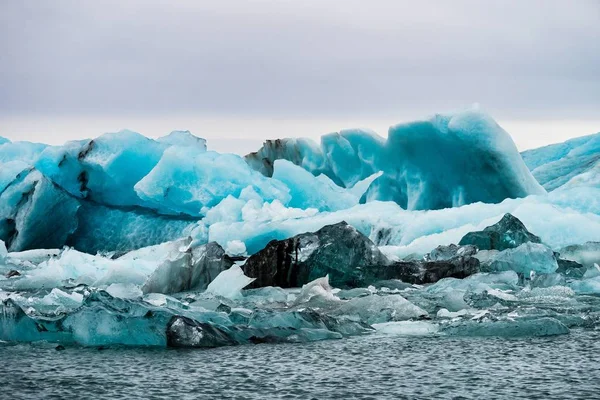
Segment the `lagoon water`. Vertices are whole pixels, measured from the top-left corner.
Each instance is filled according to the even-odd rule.
[[[60,352],[55,345],[46,343],[0,345],[0,359],[3,365],[0,371],[0,398],[13,399],[78,398],[115,399],[119,398],[240,399],[467,399],[589,399],[600,398],[600,331],[575,329],[568,335],[552,337],[508,339],[503,338],[411,337],[389,336],[376,334],[345,339],[301,344],[260,344],[202,350],[195,349],[97,348],[68,347]]]

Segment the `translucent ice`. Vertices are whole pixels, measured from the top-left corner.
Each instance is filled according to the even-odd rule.
[[[245,243],[248,253],[252,254],[265,247],[268,242],[274,239],[281,240],[301,233],[316,231],[324,226],[346,221],[379,245],[387,256],[400,259],[412,254],[424,255],[439,245],[458,243],[468,232],[479,231],[498,222],[506,213],[510,213],[522,221],[529,231],[540,237],[543,242],[556,250],[566,245],[582,243],[600,238],[600,206],[596,209],[594,205],[600,197],[600,189],[590,189],[585,192],[578,191],[568,198],[549,196],[533,196],[523,199],[506,200],[498,204],[477,203],[449,209],[411,212],[402,209],[394,202],[373,202],[334,212],[312,213],[296,213],[281,211],[276,217],[238,220],[213,223],[208,228],[208,238],[225,246],[230,240],[239,240]]]
[[[398,321],[396,322],[390,322],[375,324],[373,324],[373,329],[374,327],[378,333],[407,336],[422,336],[434,334],[438,332],[438,326],[432,323],[423,321]]]
[[[537,180],[548,190],[553,190],[560,187],[591,186],[598,186],[600,182],[599,178],[600,158],[600,133],[582,137],[569,140],[565,142],[523,152],[522,155],[525,162]]]
[[[207,292],[227,298],[234,299],[242,298],[241,290],[254,281],[254,278],[250,278],[245,276],[241,268],[234,264],[231,268],[220,273],[208,286],[206,290]]]
[[[18,161],[30,165],[31,166],[48,145],[44,144],[25,142],[23,141],[11,142],[6,139],[2,138],[4,140],[0,142],[0,164],[5,163],[9,163],[14,161]]]
[[[47,148],[40,156],[35,165],[42,173],[74,196],[91,199],[101,204],[125,206],[138,205],[144,205],[133,189],[135,184],[152,170],[161,158],[163,152],[168,145],[159,143],[134,132],[128,131],[122,131],[117,133],[107,133],[93,140],[85,140],[68,142],[64,146]]]
[[[261,150],[246,157],[251,166],[270,175],[268,169],[276,160],[284,158],[303,167],[314,174],[324,173],[341,186],[348,187],[382,169],[383,173],[369,188],[365,200],[395,200],[403,209],[437,209],[463,205],[479,201],[491,203],[496,203],[505,199],[546,193],[527,168],[510,137],[492,118],[477,110],[473,109],[455,114],[437,115],[428,120],[398,125],[390,128],[387,141],[368,131],[349,131],[323,136],[320,149],[314,145],[290,140],[267,143]],[[306,158],[319,162],[305,162]]]
[[[268,179],[250,168],[241,157],[231,154],[220,154],[212,151],[204,152],[199,152],[193,148],[172,147],[166,150],[157,165],[135,184],[135,191],[138,196],[149,204],[160,209],[166,208],[175,212],[181,212],[190,215],[199,215],[203,207],[209,208],[213,207],[228,196],[239,197],[243,189],[249,186],[258,194],[263,201],[278,199],[286,203],[289,199],[287,186],[276,180]]]
[[[586,267],[591,267],[595,264],[600,264],[600,242],[586,242],[586,243],[567,246],[558,250],[561,258],[568,260],[574,261]]]
[[[532,271],[544,274],[553,273],[558,267],[553,251],[549,248],[541,244],[528,242],[514,249],[508,249],[500,252],[493,256],[489,265],[490,269],[494,271],[506,271],[511,270],[528,276]]]
[[[351,299],[336,310],[336,314],[351,317],[357,317],[361,320],[371,324],[392,321],[401,321],[426,316],[427,312],[413,304],[400,295],[394,294],[392,295],[373,295]]]
[[[180,146],[188,148],[192,148],[197,151],[200,152],[206,151],[207,148],[205,139],[194,136],[190,131],[174,131],[167,135],[157,139],[158,142],[167,144],[172,145]]]
[[[523,318],[515,320],[487,321],[468,321],[451,324],[442,328],[441,333],[453,336],[487,336],[510,337],[539,336],[549,336],[560,335],[569,333],[569,328],[556,319],[552,318],[545,317],[534,319],[527,319]]]
[[[48,179],[35,170],[29,170],[20,174],[13,182],[0,192],[0,239],[4,240],[9,250],[16,251],[39,248],[46,248],[61,247],[67,239],[77,228],[76,214],[79,208],[78,202],[59,189]]]
[[[331,179],[324,175],[320,175],[316,178],[309,172],[301,168],[286,160],[275,160],[273,178],[281,181],[287,185],[290,189],[291,199],[288,206],[305,209],[310,208],[315,208],[321,211],[333,211],[348,208],[359,203],[359,198],[343,188],[336,185]]]

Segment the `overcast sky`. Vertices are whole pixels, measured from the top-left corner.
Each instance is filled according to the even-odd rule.
[[[600,131],[600,0],[457,1],[341,0],[203,1],[111,0],[95,1],[55,1],[0,0],[0,135],[13,139],[60,143],[69,139],[87,137],[126,128],[154,137],[181,128],[207,138],[220,150],[253,147],[263,139],[290,136],[314,137],[348,127],[370,127],[385,137],[389,125],[478,103],[512,134],[518,146],[523,149]]]

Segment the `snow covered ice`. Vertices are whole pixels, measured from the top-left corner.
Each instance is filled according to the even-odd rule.
[[[55,146],[0,139],[0,341],[47,341],[70,345],[97,346],[118,345],[139,346],[210,347],[268,342],[299,342],[342,338],[354,335],[483,336],[518,337],[564,335],[575,329],[597,329],[600,325],[600,203],[598,134],[519,153],[509,135],[492,118],[476,108],[391,127],[386,139],[368,130],[350,129],[322,136],[321,142],[292,138],[268,141],[256,152],[243,157],[211,151],[209,142],[186,131],[176,131],[155,140],[127,130]]]

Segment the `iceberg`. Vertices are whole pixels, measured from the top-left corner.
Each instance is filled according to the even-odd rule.
[[[135,183],[134,189],[136,194],[151,207],[160,209],[165,207],[172,212],[198,216],[202,214],[204,209],[210,209],[229,196],[239,197],[243,189],[250,187],[259,195],[263,202],[277,199],[286,204],[289,200],[288,188],[282,183],[274,179],[268,179],[248,166],[241,157],[233,154],[221,154],[211,151],[199,152],[194,148],[171,147],[165,151],[160,160],[153,169]]]
[[[563,143],[555,144],[536,149],[526,151],[522,153],[523,160],[532,172],[534,176],[548,191],[580,186],[599,187],[600,181],[599,175],[600,171],[600,133],[572,139]]]
[[[599,329],[600,306],[595,298],[600,292],[600,188],[597,183],[598,161],[597,135],[519,154],[508,134],[486,115],[476,109],[393,126],[386,140],[367,130],[346,130],[323,136],[319,145],[307,139],[268,140],[259,151],[245,157],[208,151],[206,141],[182,130],[153,140],[131,131],[105,134],[95,139],[69,142],[60,147],[0,140],[0,341],[19,342],[47,341],[64,345],[186,347],[201,348],[258,343],[295,343],[369,334],[379,335],[532,337],[568,334],[571,329]]]
[[[3,240],[10,251],[16,251],[43,248],[62,247],[69,237],[77,228],[77,220],[76,215],[79,208],[79,203],[61,190],[55,187],[51,181],[37,171],[33,170],[27,170],[17,176],[0,194],[0,240]]]
[[[390,128],[386,141],[369,131],[346,131],[322,137],[320,148],[313,143],[289,139],[266,143],[258,152],[247,155],[246,159],[252,167],[268,175],[272,175],[271,167],[278,159],[285,159],[304,168],[315,176],[323,174],[342,187],[350,187],[357,182],[383,170],[383,175],[372,182],[362,201],[384,200],[397,202],[402,208],[412,210],[440,209],[478,202],[497,203],[505,199],[545,193],[544,189],[535,179],[523,161],[510,137],[492,118],[478,110],[473,109],[454,114],[437,115],[428,120],[398,125]]]
[[[134,190],[134,185],[152,170],[158,162],[167,146],[145,137],[138,133],[130,131],[121,131],[116,133],[108,133],[92,140],[83,140],[69,142],[62,146],[46,148],[35,162],[35,167],[45,176],[75,197],[88,199],[100,204],[118,206],[145,206],[144,202],[138,197]]]

